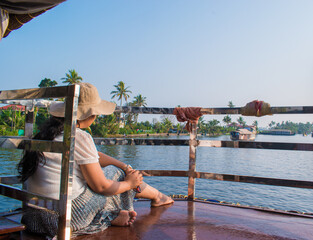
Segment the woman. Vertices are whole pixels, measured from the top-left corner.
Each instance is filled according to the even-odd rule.
[[[113,113],[116,105],[101,99],[96,88],[88,83],[80,83],[80,93],[77,114],[77,126],[74,151],[72,206],[72,214],[71,229],[74,235],[93,233],[104,230],[110,225],[129,226],[134,222],[137,214],[133,208],[133,197],[151,199],[151,206],[155,207],[167,204],[173,203],[173,200],[156,189],[143,182],[143,178],[139,171],[134,170],[128,165],[98,151],[91,136],[81,129],[89,127],[95,120],[97,115],[108,115]],[[62,155],[58,153],[26,151],[18,166],[21,180],[26,181],[28,191],[56,199],[59,199],[59,192]],[[58,216],[57,212],[33,209],[25,214],[22,219],[28,230],[52,237],[57,234],[57,222]],[[49,109],[51,117],[44,125],[34,139],[62,141],[63,137],[64,113],[65,103],[59,102],[51,105]],[[141,192],[134,190],[139,187]]]

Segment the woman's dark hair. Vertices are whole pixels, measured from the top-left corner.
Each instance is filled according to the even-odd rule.
[[[25,182],[28,178],[34,174],[38,167],[39,163],[41,163],[45,164],[46,159],[45,158],[43,152],[37,151],[29,151],[25,150],[24,153],[23,157],[19,163],[18,163],[17,167],[19,175],[19,179],[23,182]],[[40,128],[40,132],[36,134],[33,138],[33,139],[42,140],[52,140],[57,136],[61,134],[64,128],[64,118],[55,117],[51,116]]]

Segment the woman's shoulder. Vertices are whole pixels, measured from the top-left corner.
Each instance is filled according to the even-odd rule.
[[[87,132],[81,129],[77,128],[76,131],[76,139],[91,140],[92,140],[92,136]]]

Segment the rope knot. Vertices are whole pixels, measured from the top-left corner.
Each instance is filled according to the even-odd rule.
[[[254,101],[247,103],[245,107],[241,108],[241,114],[245,116],[255,116],[260,117],[266,115],[272,115],[271,110],[270,104],[267,103],[263,101],[255,100]]]
[[[191,132],[191,125],[192,123],[196,123],[197,124],[199,118],[203,115],[201,111],[202,108],[198,107],[188,107],[184,108],[178,107],[174,109],[173,114],[177,116],[176,117],[179,122],[183,122],[187,121],[186,127],[185,127],[188,132]]]

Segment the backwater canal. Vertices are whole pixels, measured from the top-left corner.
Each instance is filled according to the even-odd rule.
[[[312,181],[313,167],[313,152],[306,151],[246,149],[218,148],[199,147],[197,150],[197,171],[264,177]],[[313,213],[313,206],[312,202],[313,190],[242,183],[227,182],[203,179],[196,179],[196,197],[241,204],[246,205],[267,207],[282,210],[292,210]],[[108,146],[98,145],[98,149],[103,152],[131,165],[136,169],[167,170],[188,170],[189,158],[189,147],[185,146]],[[145,177],[145,181],[160,190],[166,194],[180,194],[187,195],[187,191],[188,179],[181,177]],[[21,154],[21,150],[14,150],[0,149],[1,164],[0,169],[0,175],[9,175],[16,174],[16,165],[20,158]],[[289,136],[279,136],[257,135],[256,141],[288,142],[301,143],[313,143],[313,139],[310,135],[305,137],[301,135]],[[16,208],[20,206],[20,202],[6,197],[0,196],[0,212]],[[205,137],[199,137],[199,139],[208,140],[229,140],[229,136],[220,136],[215,138]],[[188,136],[169,137],[172,138],[188,138]]]

